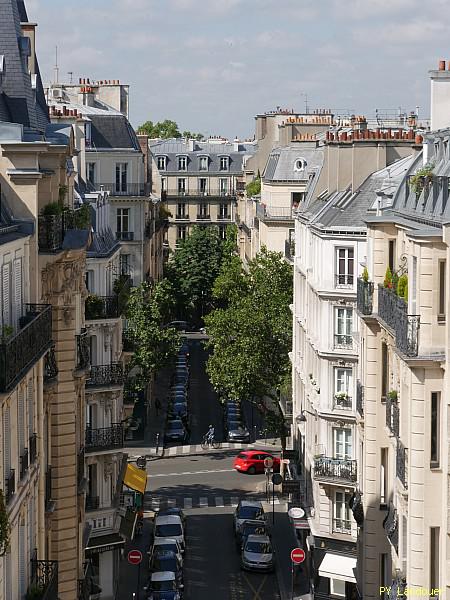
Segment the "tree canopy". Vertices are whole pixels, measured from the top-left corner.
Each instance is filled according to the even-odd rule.
[[[137,131],[147,135],[151,138],[162,138],[160,139],[179,138],[184,137],[190,139],[202,140],[204,138],[203,134],[197,133],[193,133],[189,131],[184,131],[180,133],[178,125],[175,121],[167,119],[154,123],[151,120],[147,121],[138,127]]]
[[[261,192],[261,179],[259,175],[257,175],[259,176],[246,185],[246,192],[248,197],[258,196]]]

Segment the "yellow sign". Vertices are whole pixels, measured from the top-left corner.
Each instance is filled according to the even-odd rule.
[[[128,487],[143,494],[145,493],[147,481],[147,475],[146,471],[138,468],[132,464],[128,464],[127,467],[124,478],[124,484]]]

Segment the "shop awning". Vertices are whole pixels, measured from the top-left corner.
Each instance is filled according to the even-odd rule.
[[[90,539],[85,549],[86,558],[91,555],[111,551],[122,547],[126,544],[124,540],[118,533],[114,533],[101,536],[94,537]]]
[[[356,583],[356,576],[355,578],[357,560],[355,557],[345,556],[327,552],[325,555],[319,568],[319,575],[327,578]]]
[[[140,469],[132,464],[128,464],[125,473],[124,477],[123,482],[126,486],[144,495],[146,489],[147,481],[147,474],[145,470]]]

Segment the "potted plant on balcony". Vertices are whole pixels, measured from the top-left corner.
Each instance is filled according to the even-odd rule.
[[[340,391],[334,394],[336,395],[334,396],[336,403],[340,405],[342,404],[346,404],[348,401],[349,397],[347,393],[343,391]]]
[[[397,285],[397,295],[401,298],[403,298],[407,303],[408,299],[408,278],[407,274],[404,274],[399,277]]]
[[[409,186],[413,191],[418,198],[425,187],[431,185],[433,178],[433,174],[434,164],[426,164],[413,175],[409,179]]]
[[[89,318],[101,318],[103,311],[103,302],[101,298],[95,294],[89,294],[86,300],[86,307],[85,305],[86,314],[89,315]]]
[[[367,266],[365,266],[362,273],[361,278],[364,282],[364,283],[368,283],[369,281],[369,275],[368,271]]]
[[[388,397],[391,401],[396,402],[398,399],[398,392],[395,390],[390,390],[388,393]]]

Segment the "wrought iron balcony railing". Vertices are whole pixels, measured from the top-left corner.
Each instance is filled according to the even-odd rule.
[[[24,479],[28,470],[29,464],[29,454],[28,449],[24,449],[20,457],[20,480]]]
[[[34,464],[37,458],[37,435],[35,432],[29,439],[29,457],[30,465]]]
[[[58,600],[58,565],[57,561],[45,561],[33,559],[31,561],[31,584],[34,588],[38,588],[42,591],[42,595],[38,597],[43,600]]]
[[[120,313],[118,297],[117,295],[109,296],[105,296],[89,295],[85,302],[85,316],[86,320],[91,320],[112,319],[120,317]]]
[[[383,522],[383,526],[385,530],[388,539],[397,551],[398,547],[398,541],[399,537],[398,526],[398,516],[397,511],[393,504],[390,504],[389,511],[386,516]]]
[[[55,351],[55,346],[53,345],[45,355],[44,364],[44,383],[48,384],[49,383],[53,382],[56,378],[58,374],[58,370]]]
[[[162,200],[173,197],[194,197],[198,198],[209,197],[222,197],[235,196],[235,190],[232,188],[227,189],[215,188],[212,187],[205,190],[200,190],[196,188],[192,189],[184,189],[172,188],[168,190],[165,190],[164,197],[162,193],[161,198]]]
[[[335,334],[334,337],[334,348],[337,349],[352,349],[353,345],[353,338],[351,335],[343,334]]]
[[[50,305],[26,304],[25,314],[20,320],[20,330],[14,335],[7,339],[0,340],[0,392],[5,393],[11,391],[18,382],[49,349],[52,342],[52,311]]]
[[[123,385],[124,381],[123,367],[122,363],[112,363],[108,365],[101,365],[91,366],[90,374],[86,381],[86,387],[103,387]]]
[[[66,232],[73,229],[84,230],[90,228],[90,216],[84,207],[82,209],[72,210],[67,208],[60,214],[41,214],[38,218],[38,236],[39,250],[42,252],[57,252],[61,250]]]
[[[406,489],[408,488],[407,467],[408,469],[407,458],[407,450],[404,446],[400,439],[397,440],[396,459],[396,473],[397,477],[402,483],[404,488]]]
[[[13,497],[15,493],[15,471],[14,469],[10,469],[9,474],[6,478],[5,481],[5,499],[7,505],[10,502]]]
[[[177,213],[175,216],[175,220],[180,221],[189,221],[190,217],[189,218],[189,214],[185,213]]]
[[[334,518],[333,521],[333,532],[339,533],[350,534],[351,534],[351,521],[346,519]]]
[[[87,511],[91,511],[99,509],[100,501],[98,496],[86,496],[85,509]]]
[[[357,283],[357,309],[360,314],[367,316],[373,314],[373,303],[374,283],[369,281],[365,281],[361,278],[358,278]]]
[[[77,363],[76,370],[82,370],[90,368],[90,354],[89,339],[86,328],[80,332],[80,334],[76,336],[77,340]]]
[[[227,213],[228,214],[222,213],[217,215],[217,220],[222,221],[230,221],[231,219],[231,214]]]
[[[389,397],[389,394],[386,399],[386,425],[392,434],[399,438],[400,415],[400,411],[398,401]]]
[[[103,189],[105,191],[109,192],[111,196],[148,196],[150,193],[150,185],[147,183],[128,183],[120,181],[121,182],[105,183],[96,183],[97,189]]]
[[[396,344],[398,349],[407,356],[417,356],[418,352],[418,335],[420,324],[420,315],[407,315],[407,304],[403,298],[398,297],[396,293],[390,289],[379,284],[378,297],[378,313],[380,318],[395,332]]]
[[[360,416],[363,417],[364,413],[364,388],[361,382],[362,381],[357,380],[356,395],[356,409]]]
[[[338,288],[352,288],[354,284],[354,279],[355,279],[353,274],[336,274],[335,277],[335,287]]]
[[[116,236],[117,240],[122,241],[133,241],[134,239],[134,232],[126,231],[119,231],[121,232],[116,232]]]
[[[314,463],[314,478],[317,480],[326,480],[347,481],[352,483],[357,481],[357,461],[349,459],[340,459],[322,456],[320,457],[316,457]]]
[[[97,429],[87,428],[85,434],[85,453],[105,450],[111,450],[123,448],[124,442],[124,430],[122,424],[114,424],[110,427]]]
[[[212,220],[210,214],[197,214],[197,220],[206,221]]]

